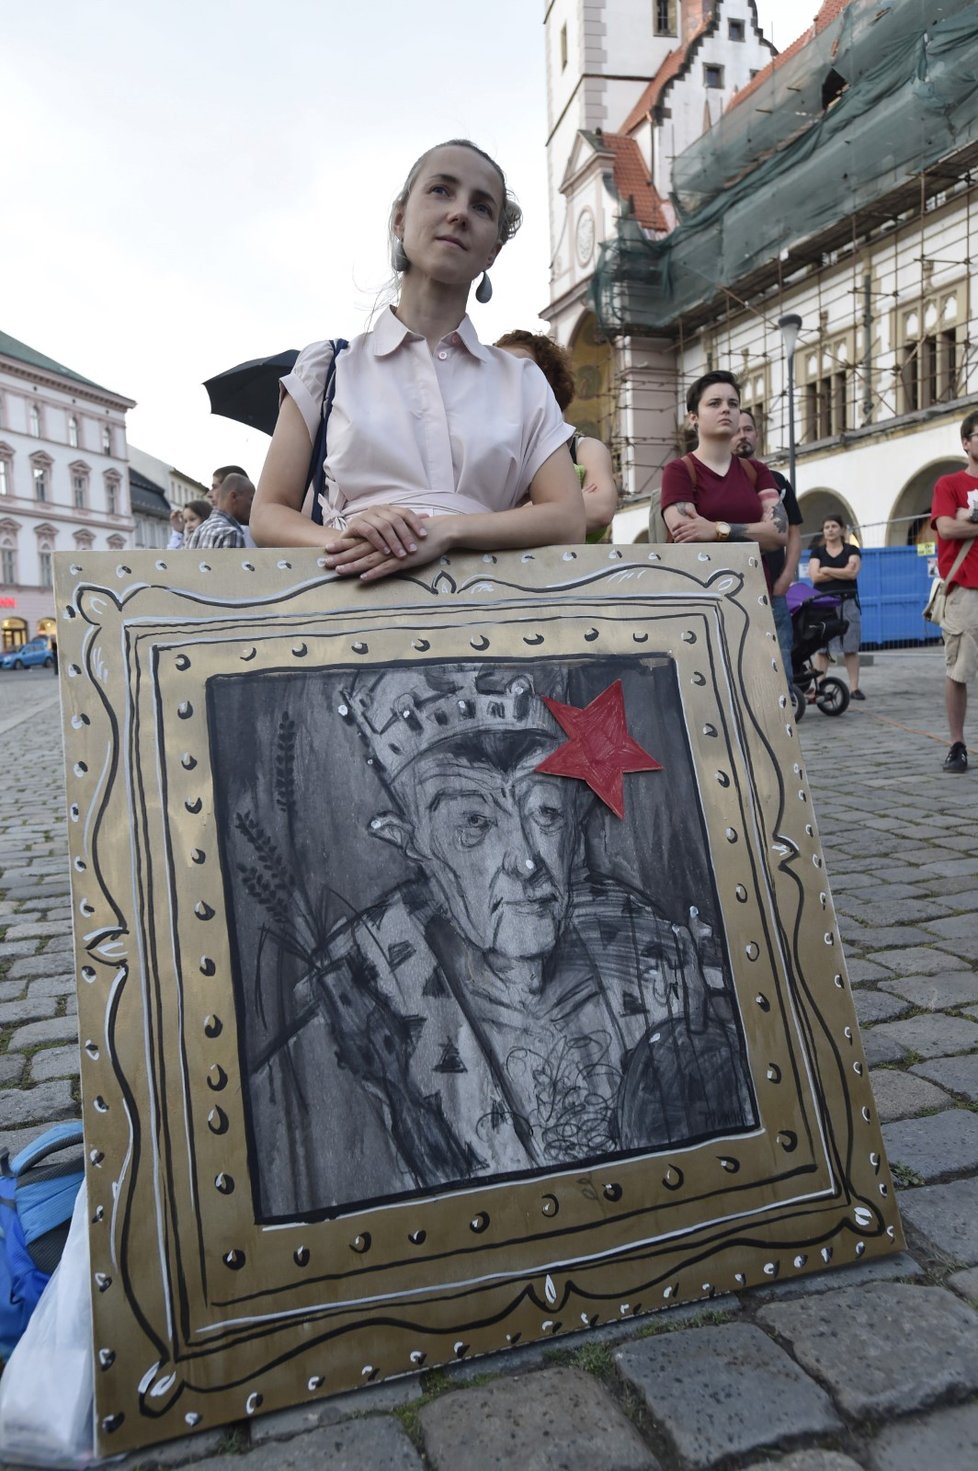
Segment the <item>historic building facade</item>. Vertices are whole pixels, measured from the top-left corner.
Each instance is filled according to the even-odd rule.
[[[930,537],[925,517],[934,478],[961,463],[958,424],[978,393],[973,277],[978,114],[963,60],[978,40],[976,6],[949,0],[937,21],[920,0],[826,0],[808,31],[777,57],[759,29],[753,0],[700,0],[671,4],[554,2],[546,7],[552,269],[550,305],[542,313],[574,355],[579,394],[570,416],[610,441],[627,498],[614,528],[620,541],[644,534],[648,497],[665,463],[684,448],[684,395],[689,382],[712,366],[733,369],[762,422],[764,455],[784,469],[789,436],[788,381],[780,319],[794,313],[803,321],[793,360],[796,479],[807,530],[815,531],[827,509],[839,510],[867,544],[900,544]]]
[[[53,555],[56,551],[120,549],[132,544],[134,527],[129,500],[125,414],[134,402],[93,382],[0,331],[0,640],[4,649],[17,646],[39,632],[54,632]]]

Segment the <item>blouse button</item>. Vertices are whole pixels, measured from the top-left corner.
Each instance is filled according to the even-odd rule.
[[[448,358],[448,352],[444,350],[440,350],[438,354],[439,359],[444,360]]]

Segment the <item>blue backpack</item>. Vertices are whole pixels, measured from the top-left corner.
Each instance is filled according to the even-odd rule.
[[[10,1160],[7,1149],[0,1151],[0,1360],[8,1360],[63,1252],[77,1193],[84,1177],[83,1157],[79,1152],[66,1160],[46,1162],[50,1157],[72,1146],[82,1146],[83,1134],[81,1122],[70,1122],[52,1126]]]

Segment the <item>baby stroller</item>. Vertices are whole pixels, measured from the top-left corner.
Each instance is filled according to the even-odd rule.
[[[805,584],[796,583],[787,591],[788,602],[791,612],[793,636],[791,681],[796,720],[803,719],[810,691],[814,691],[814,703],[825,715],[838,716],[845,712],[850,702],[850,693],[846,682],[832,675],[820,674],[812,665],[812,656],[826,647],[830,639],[843,636],[849,624],[840,614],[841,601],[836,597],[819,594]]]

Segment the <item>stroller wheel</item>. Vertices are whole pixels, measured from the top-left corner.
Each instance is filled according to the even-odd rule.
[[[790,691],[793,701],[795,718],[796,722],[800,722],[804,716],[807,705],[806,697],[804,693],[796,684],[792,684]]]
[[[842,680],[832,676],[827,676],[818,682],[815,702],[822,713],[829,716],[838,716],[845,712],[850,702],[850,693],[848,687]]]

